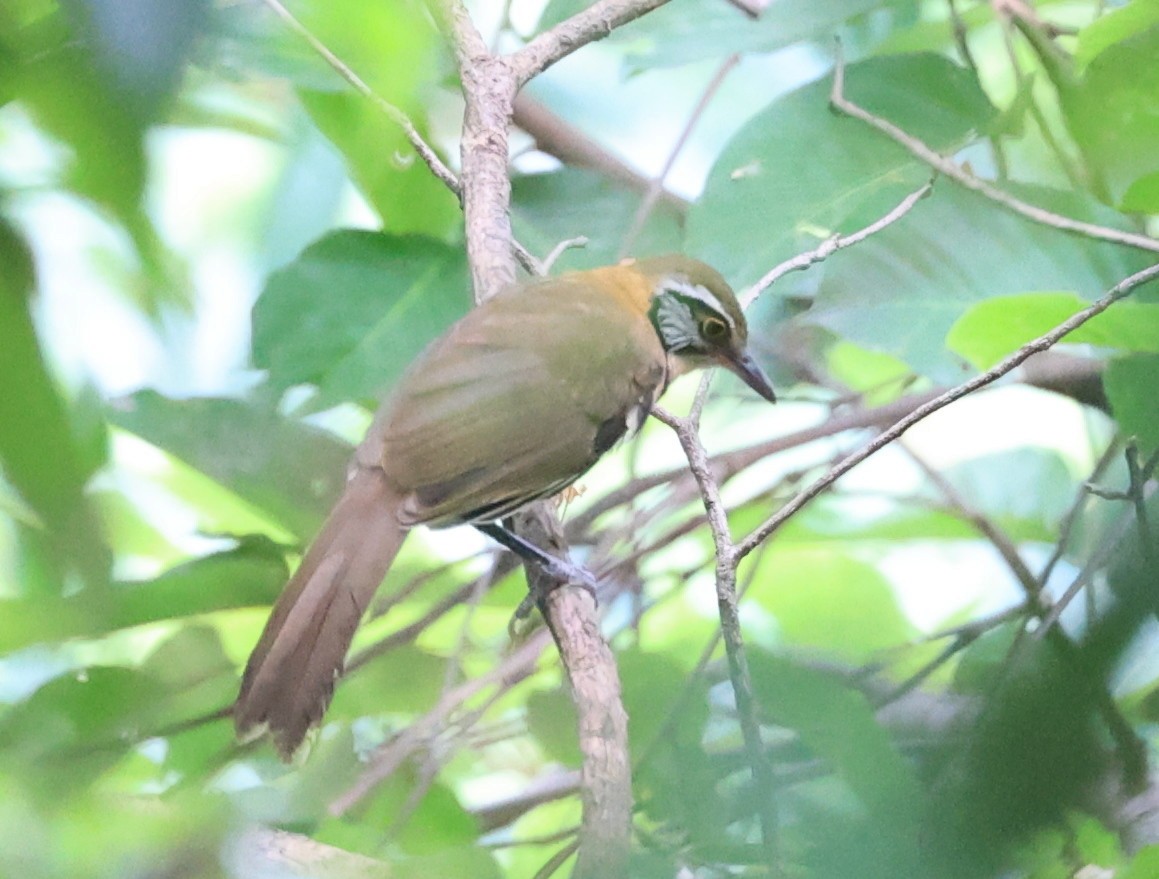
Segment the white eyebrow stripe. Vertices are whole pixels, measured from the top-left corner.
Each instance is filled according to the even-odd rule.
[[[701,285],[690,284],[678,278],[668,278],[663,287],[670,291],[698,301],[710,308],[716,315],[725,320],[730,328],[735,330],[735,323],[733,319],[723,307],[719,299],[706,288]]]

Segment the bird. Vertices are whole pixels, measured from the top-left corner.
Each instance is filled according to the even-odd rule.
[[[748,328],[737,297],[725,279],[709,265],[678,253],[514,283],[467,313],[412,362],[379,409],[366,439],[357,450],[341,495],[276,602],[244,670],[233,712],[236,731],[243,742],[268,734],[283,759],[290,760],[325,714],[361,618],[412,527],[471,524],[563,580],[592,586],[591,574],[541,551],[498,523],[527,505],[567,489],[621,439],[639,429],[659,396],[677,375],[704,366],[725,366],[766,401],[775,402],[774,387],[748,351]]]

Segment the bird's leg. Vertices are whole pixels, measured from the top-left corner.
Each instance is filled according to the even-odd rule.
[[[551,578],[579,586],[587,591],[598,604],[598,597],[596,592],[597,580],[589,571],[582,567],[554,556],[510,530],[497,523],[475,524],[476,528],[523,559],[535,563]],[[540,596],[532,590],[516,612],[516,618],[525,618]]]

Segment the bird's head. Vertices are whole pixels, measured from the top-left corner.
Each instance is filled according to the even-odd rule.
[[[689,368],[720,365],[730,370],[767,401],[775,402],[775,394],[769,380],[747,350],[747,324],[735,293],[721,275],[708,265],[680,254],[638,260],[633,267],[651,280],[652,296],[648,315],[664,349]]]

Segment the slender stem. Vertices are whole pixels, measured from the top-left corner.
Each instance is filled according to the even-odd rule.
[[[941,155],[923,142],[882,117],[877,116],[850,101],[844,94],[844,62],[839,53],[829,102],[836,110],[863,121],[882,133],[941,174],[1034,222],[1064,231],[1079,234],[1089,238],[1117,243],[1152,252],[1159,252],[1159,240],[1148,236],[1081,221],[1060,215],[1023,201],[974,175],[950,159]]]
[[[946,406],[994,382],[1014,369],[1034,354],[1047,350],[1068,334],[1128,295],[1137,287],[1159,277],[1159,263],[1126,277],[1103,296],[1051,330],[1022,347],[986,372],[943,393],[914,410],[861,449],[848,456],[796,496],[737,545],[738,557],[742,558],[777,530],[790,518],[850,470],[898,438],[914,425]]]

